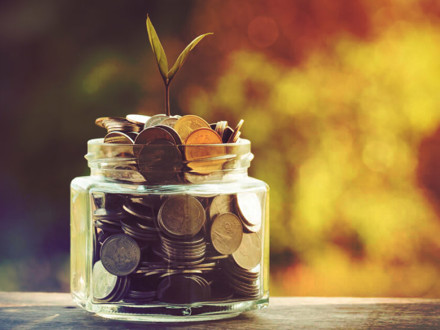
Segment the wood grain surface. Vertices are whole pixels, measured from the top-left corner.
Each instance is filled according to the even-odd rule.
[[[440,329],[440,299],[366,298],[270,298],[270,308],[262,310],[245,313],[235,318],[221,321],[182,323],[137,323],[105,319],[76,307],[67,293],[36,293],[14,292],[0,292],[0,329],[142,329],[277,329],[284,329],[349,328],[353,329],[372,328],[435,328]]]

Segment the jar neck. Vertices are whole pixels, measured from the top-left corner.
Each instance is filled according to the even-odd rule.
[[[93,139],[88,142],[88,152],[85,157],[91,170],[91,176],[104,178],[108,180],[127,183],[160,185],[161,184],[189,184],[230,182],[246,178],[253,155],[250,150],[250,141],[242,139],[239,143],[212,145],[141,145],[105,144],[102,139]]]

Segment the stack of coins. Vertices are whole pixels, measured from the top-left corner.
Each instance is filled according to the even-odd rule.
[[[181,304],[232,299],[255,299],[261,296],[261,224],[263,212],[259,193],[249,193],[223,194],[210,197],[185,194],[161,195],[149,194],[116,194],[96,192],[92,194],[94,208],[93,215],[97,246],[95,249],[96,261],[93,268],[93,291],[97,302],[111,302],[122,301],[132,304],[141,304],[152,301]]]
[[[133,144],[135,139],[137,135],[143,128],[143,124],[139,122],[129,120],[125,118],[113,117],[100,117],[95,120],[95,124],[100,127],[107,129],[107,134],[104,138],[104,143],[129,144]]]
[[[137,168],[131,169],[139,171],[148,183],[157,184],[162,184],[180,182],[196,182],[206,176],[221,171],[227,159],[224,147],[220,146],[225,143],[239,143],[243,121],[242,119],[233,130],[225,120],[210,124],[196,115],[177,116],[168,116],[160,114],[151,117],[139,115],[127,115],[127,118],[103,117],[96,119],[95,123],[107,130],[107,134],[104,138],[104,143],[133,145],[133,153],[128,156],[134,156],[137,161]],[[128,155],[119,155],[124,158]],[[211,145],[204,148],[203,145]]]

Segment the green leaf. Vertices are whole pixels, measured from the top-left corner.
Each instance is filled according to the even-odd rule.
[[[158,36],[154,28],[148,15],[147,16],[146,25],[149,39],[153,52],[156,58],[158,64],[159,70],[163,78],[166,83],[168,82],[168,63],[165,52],[160,41]]]
[[[182,52],[177,59],[173,66],[168,73],[168,79],[171,80],[177,72],[183,65],[187,58],[189,54],[202,39],[208,35],[212,35],[214,33],[207,33],[202,35],[201,35],[194,39]]]

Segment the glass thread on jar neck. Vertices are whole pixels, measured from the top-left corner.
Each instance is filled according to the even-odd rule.
[[[176,146],[164,145],[136,145],[103,143],[103,139],[93,139],[88,142],[88,152],[86,157],[92,176],[99,176],[114,181],[119,181],[140,184],[181,184],[223,182],[228,182],[236,180],[242,177],[247,177],[247,171],[253,158],[250,141],[242,138],[239,143],[234,143],[214,145],[180,145]]]

